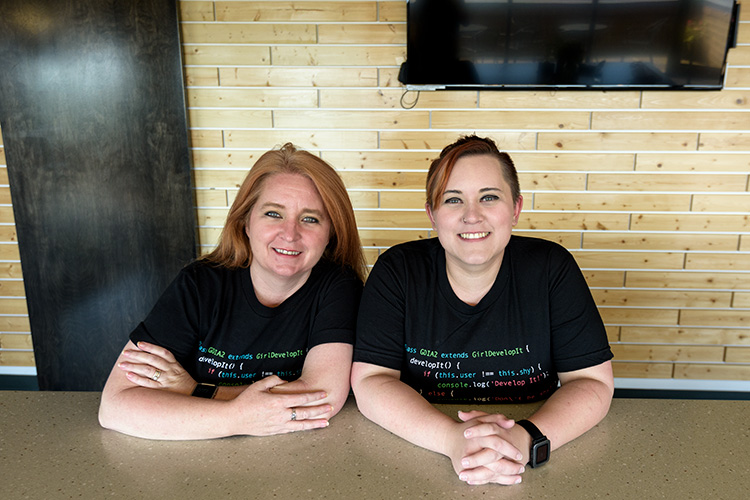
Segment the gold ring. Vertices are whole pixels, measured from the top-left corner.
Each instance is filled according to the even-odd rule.
[[[160,377],[161,373],[158,369],[156,369],[154,375],[152,376],[152,380],[154,381],[158,381],[159,377]]]

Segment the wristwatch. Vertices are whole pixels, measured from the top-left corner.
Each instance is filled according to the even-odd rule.
[[[213,384],[198,383],[196,387],[192,393],[192,396],[210,399],[213,399],[218,389],[218,386]]]
[[[515,423],[521,426],[530,434],[532,441],[529,460],[528,464],[533,468],[543,465],[549,461],[551,447],[549,439],[541,432],[535,424],[527,420],[520,420]]]

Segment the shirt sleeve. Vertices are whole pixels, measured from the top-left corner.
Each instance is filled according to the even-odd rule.
[[[402,368],[404,352],[405,326],[405,291],[406,269],[402,269],[394,263],[394,251],[390,250],[380,257],[373,268],[365,285],[357,321],[357,336],[353,360],[372,364],[398,370]]]
[[[192,267],[187,267],[182,270],[162,294],[147,317],[130,333],[130,340],[134,343],[141,341],[152,343],[168,349],[182,366],[187,367],[191,366],[190,357],[197,349],[200,324],[198,288]]]
[[[604,325],[585,279],[572,255],[562,247],[558,247],[551,260],[550,275],[550,307],[552,352],[557,372],[567,372],[590,367],[605,362],[613,357],[608,341]]]
[[[314,317],[312,330],[309,342],[309,349],[319,344],[339,342],[343,343],[354,344],[357,315],[363,286],[361,281],[353,271],[336,269],[328,277],[326,286],[322,287],[318,300],[319,305]]]

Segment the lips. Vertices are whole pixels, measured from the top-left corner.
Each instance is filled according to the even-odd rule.
[[[474,240],[481,239],[487,237],[491,233],[487,232],[474,232],[470,233],[459,233],[459,237],[462,239],[469,240]]]
[[[275,252],[281,254],[281,255],[294,256],[300,255],[303,252],[289,250],[278,248],[273,248]]]

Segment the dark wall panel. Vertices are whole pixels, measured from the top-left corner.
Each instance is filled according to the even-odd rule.
[[[173,0],[1,0],[0,11],[0,113],[40,388],[44,390],[99,390],[133,327],[142,319],[177,271],[195,255],[195,224],[176,5]]]

